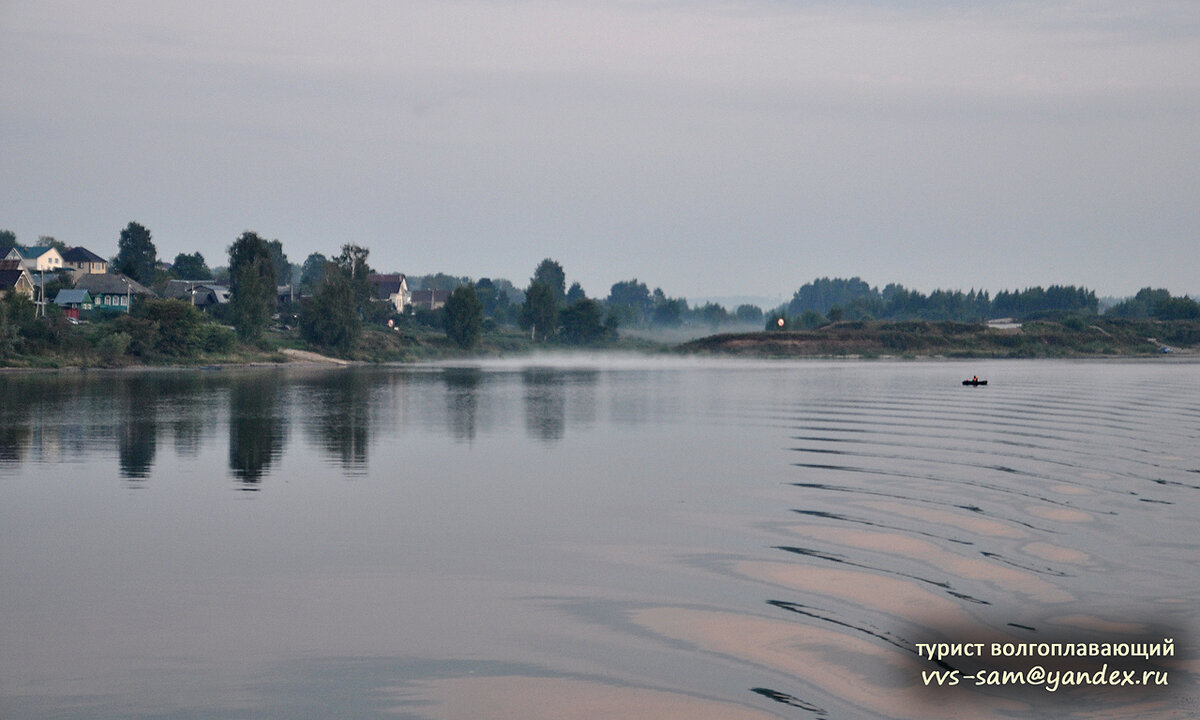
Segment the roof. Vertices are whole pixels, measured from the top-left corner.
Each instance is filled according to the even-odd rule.
[[[21,260],[0,259],[0,270],[18,270],[24,267],[24,266]]]
[[[155,293],[139,283],[119,273],[88,273],[80,276],[75,283],[75,288],[88,290],[93,296],[101,294],[125,294],[128,290],[131,294],[155,297]]]
[[[0,271],[0,288],[14,288],[21,278],[28,274],[22,269],[4,269]]]
[[[444,303],[448,300],[449,292],[439,289],[434,289],[430,290],[417,290],[411,292],[411,302],[415,305],[426,305]]]
[[[93,263],[102,262],[107,263],[106,259],[83,247],[73,247],[62,253],[63,260],[67,262],[80,264],[85,263]]]
[[[173,298],[187,296],[194,289],[199,289],[213,286],[213,280],[186,280],[174,279],[169,281],[163,293],[163,297]]]
[[[402,287],[406,286],[406,278],[404,274],[369,274],[367,279],[369,284],[373,286],[376,290],[378,299],[386,299],[391,296],[399,293]]]
[[[219,284],[214,281],[186,280],[170,280],[162,296],[170,298],[191,299],[193,288],[200,297],[204,293],[211,294],[213,303],[227,303],[230,299],[230,290],[227,286]]]
[[[61,289],[55,298],[54,302],[59,305],[72,305],[89,303],[93,301],[90,294],[87,290],[82,290],[77,289]]]
[[[55,248],[48,246],[37,246],[29,247],[15,246],[14,248],[24,259],[35,259]]]

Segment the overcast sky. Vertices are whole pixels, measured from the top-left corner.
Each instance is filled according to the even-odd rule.
[[[786,297],[813,277],[857,275],[874,285],[898,282],[917,289],[1011,289],[1057,283],[1086,285],[1102,295],[1131,294],[1147,284],[1195,294],[1200,290],[1200,5],[1192,0],[1066,2],[555,0],[126,1],[0,0],[0,224],[28,243],[43,234],[111,256],[121,229],[132,219],[151,228],[161,259],[198,249],[215,267],[243,229],[281,240],[294,263],[316,250],[334,255],[345,241],[365,245],[376,270],[508,278],[523,287],[542,257],[555,257],[590,295],[604,296],[613,282],[636,277],[673,295]]]

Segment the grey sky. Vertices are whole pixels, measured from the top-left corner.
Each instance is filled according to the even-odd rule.
[[[0,224],[28,243],[43,233],[111,255],[121,228],[132,219],[150,227],[162,258],[199,249],[215,266],[242,229],[280,239],[295,263],[314,250],[333,255],[344,241],[366,245],[378,270],[506,277],[523,286],[542,257],[552,256],[593,296],[634,275],[672,295],[787,295],[813,277],[859,275],[872,284],[992,290],[1058,283],[1084,284],[1103,294],[1129,294],[1146,285],[1200,292],[1200,2],[913,2],[466,0],[228,2],[0,0]]]

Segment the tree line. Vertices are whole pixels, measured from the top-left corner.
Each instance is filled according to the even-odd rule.
[[[768,314],[756,305],[743,304],[730,311],[716,303],[690,304],[634,278],[613,283],[605,297],[588,297],[579,282],[569,283],[563,265],[551,258],[543,259],[523,288],[504,278],[468,278],[441,273],[409,277],[413,289],[441,290],[449,295],[443,308],[411,308],[399,314],[390,303],[376,301],[368,248],[347,243],[332,257],[313,251],[301,265],[289,261],[282,242],[247,230],[227,248],[227,265],[210,268],[201,252],[179,253],[169,267],[159,261],[150,229],[132,221],[119,233],[112,269],[161,292],[173,278],[228,284],[231,302],[209,310],[215,325],[188,303],[176,300],[141,300],[126,317],[112,317],[102,330],[92,331],[91,341],[106,357],[120,354],[178,356],[230,348],[235,340],[261,348],[269,328],[294,329],[307,345],[349,355],[367,328],[395,328],[414,324],[442,330],[453,343],[466,350],[477,346],[484,333],[510,328],[525,331],[532,342],[568,345],[600,345],[616,341],[619,329],[649,329],[694,326],[716,331],[724,327],[810,328],[841,320],[914,320],[978,322],[997,317],[1028,319],[1051,315],[1099,313],[1099,303],[1093,290],[1074,286],[1035,287],[1002,292],[935,290],[928,295],[892,282],[881,290],[858,278],[820,278],[802,285],[788,302]],[[53,346],[71,333],[64,322],[34,327],[31,309],[8,297],[0,310],[0,353],[11,352],[25,341],[25,351]],[[1136,318],[1185,319],[1200,317],[1200,306],[1188,297],[1173,297],[1166,290],[1148,288],[1108,310],[1109,315]],[[296,303],[280,303],[278,287],[295,286]],[[0,230],[0,255],[16,244],[16,235]],[[66,248],[53,237],[41,236],[38,244]]]
[[[881,290],[856,277],[847,279],[825,277],[806,283],[797,290],[790,301],[773,312],[767,322],[769,330],[784,327],[810,328],[841,320],[868,320],[981,322],[996,318],[1026,320],[1073,315],[1097,315],[1102,311],[1094,290],[1070,285],[1035,286],[1019,290],[1004,290],[992,295],[987,290],[935,290],[928,295],[892,282]],[[1200,305],[1186,296],[1173,298],[1167,290],[1144,288],[1134,297],[1107,309],[1104,314],[1116,317],[1162,319],[1200,319]]]

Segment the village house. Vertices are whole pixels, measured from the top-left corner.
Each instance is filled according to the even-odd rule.
[[[129,312],[134,297],[157,297],[154,292],[137,282],[119,273],[93,273],[79,276],[75,284],[76,289],[87,290],[92,297],[95,308]]]
[[[104,258],[83,247],[73,247],[62,254],[63,268],[77,274],[103,274],[107,272],[108,263]]]
[[[414,308],[418,309],[435,310],[444,306],[449,296],[448,291],[437,289],[429,290],[416,290],[411,292],[411,303]]]
[[[11,260],[0,260],[0,298],[4,297],[11,292],[22,294],[32,300],[34,296],[34,285],[31,277],[21,259]]]
[[[227,303],[231,300],[229,287],[218,284],[211,280],[171,280],[164,290],[163,297],[170,298],[183,299],[199,309],[205,310],[213,306]]]
[[[397,312],[403,312],[412,301],[405,274],[392,274],[368,274],[368,283],[372,286],[373,296],[376,300],[389,301]]]
[[[63,257],[56,248],[43,246],[27,247],[16,246],[12,248],[6,256],[4,260],[18,260],[22,262],[25,268],[31,272],[57,272],[63,269]]]
[[[91,294],[85,289],[65,288],[60,290],[54,300],[55,304],[62,307],[66,316],[75,319],[80,319],[81,312],[91,311],[94,306]]]

